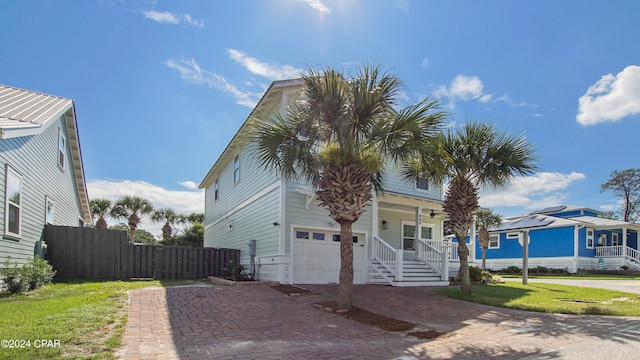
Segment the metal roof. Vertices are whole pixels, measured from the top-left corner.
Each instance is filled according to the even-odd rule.
[[[24,90],[4,85],[0,85],[0,126],[2,138],[13,137],[8,135],[12,135],[11,130],[23,129],[27,130],[31,129],[37,133],[43,124],[52,119],[56,119],[66,112],[72,105],[72,100],[50,95]],[[16,133],[17,136],[23,136],[26,134]]]
[[[570,218],[582,222],[595,227],[604,228],[622,228],[624,227],[629,228],[640,229],[640,224],[636,224],[618,220],[597,217],[587,216],[581,216],[577,217]]]
[[[68,137],[74,178],[82,212],[85,222],[92,223],[85,178],[74,104],[72,100],[64,98],[12,87],[0,84],[0,139],[5,139],[24,136],[36,135],[43,131],[49,124],[64,115],[65,122]]]

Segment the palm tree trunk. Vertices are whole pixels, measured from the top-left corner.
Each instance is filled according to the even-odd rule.
[[[470,252],[468,247],[466,244],[466,232],[463,238],[456,233],[456,237],[458,240],[458,254],[460,263],[459,274],[461,281],[461,293],[464,295],[471,295],[471,283],[469,271],[468,258]]]
[[[341,225],[340,234],[340,247],[341,265],[339,275],[339,284],[338,309],[351,309],[353,301],[353,278],[354,274],[353,267],[353,245],[352,222],[343,221],[339,224]]]
[[[484,246],[482,246],[482,270],[483,272],[486,271],[486,256],[487,248]]]

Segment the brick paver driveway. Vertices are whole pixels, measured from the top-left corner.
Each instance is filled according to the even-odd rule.
[[[630,353],[640,351],[640,322],[637,318],[555,315],[509,310],[453,300],[435,294],[428,288],[397,288],[375,285],[355,286],[355,306],[450,334],[435,340],[426,341],[360,324],[311,306],[314,302],[335,300],[337,285],[305,285],[321,294],[289,297],[267,287],[258,286],[234,287],[195,286],[139,289],[131,293],[129,318],[123,347],[116,357],[127,359],[367,359],[481,359],[489,358],[518,359],[529,357],[542,359],[565,358],[581,343],[592,347],[598,342],[606,342],[608,347],[615,346],[634,349]],[[603,357],[607,353],[599,351],[598,356]]]

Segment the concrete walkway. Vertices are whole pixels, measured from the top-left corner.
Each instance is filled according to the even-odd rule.
[[[597,357],[623,359],[626,355],[640,352],[640,323],[639,318],[555,315],[509,310],[449,299],[433,293],[430,288],[398,288],[376,285],[360,285],[355,287],[355,305],[380,314],[407,321],[448,334],[435,340],[426,341],[360,324],[311,306],[315,302],[336,300],[337,285],[305,285],[320,294],[289,297],[267,287],[223,287],[199,286],[139,289],[132,292],[124,346],[115,356],[121,359],[414,359],[525,359],[569,358],[599,343]]]
[[[599,288],[611,290],[615,290],[633,293],[640,294],[640,280],[605,280],[583,279],[558,279],[536,278],[529,278],[527,282],[532,283],[537,282],[542,283],[566,285],[593,288]],[[522,278],[502,278],[506,281],[513,281],[522,282]]]

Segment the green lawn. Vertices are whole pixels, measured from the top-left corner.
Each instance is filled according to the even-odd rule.
[[[526,285],[516,282],[507,282],[503,284],[473,285],[471,297],[462,297],[459,287],[452,287],[436,290],[439,293],[452,298],[501,307],[523,310],[552,313],[631,316],[640,316],[640,295],[630,293],[600,289],[540,283],[530,283]]]
[[[0,359],[39,359],[76,358],[113,359],[113,350],[120,346],[128,314],[124,306],[127,296],[126,291],[149,286],[162,286],[186,283],[182,281],[153,281],[141,281],[67,282],[52,284],[28,293],[10,296],[2,293],[0,300],[0,340],[19,340],[11,344],[4,342],[0,350]],[[7,347],[12,344],[14,348]]]
[[[598,274],[590,275],[537,275],[529,275],[528,278],[533,279],[537,278],[544,279],[560,279],[583,280],[640,280],[640,276],[633,276],[611,275],[596,275]],[[507,274],[505,275],[499,275],[500,277],[505,278],[522,278],[522,275],[513,275]]]

